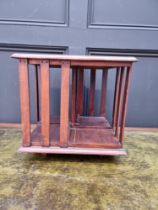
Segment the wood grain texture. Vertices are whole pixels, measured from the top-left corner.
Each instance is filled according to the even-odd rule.
[[[89,97],[89,116],[94,116],[95,110],[95,91],[96,77],[96,70],[94,69],[93,68],[90,72],[90,82]]]
[[[107,86],[108,71],[108,69],[104,69],[103,71],[102,69],[102,79],[101,90],[100,105],[100,110],[99,115],[101,116],[105,116],[106,114],[106,100]]]
[[[49,143],[50,133],[50,84],[49,67],[49,61],[47,60],[42,60],[41,63],[40,67],[41,79],[41,118],[42,130],[43,142],[43,146],[49,146],[50,142]]]
[[[67,147],[68,143],[69,133],[69,86],[70,68],[70,63],[68,61],[64,61],[62,62],[61,79],[61,93],[60,110],[60,146],[63,147]]]
[[[77,102],[76,104],[77,100],[77,68],[74,67],[72,70],[72,104],[71,119],[72,123],[75,123],[77,119],[77,109],[76,111],[77,107]]]
[[[25,146],[27,147],[31,145],[30,132],[30,108],[29,85],[29,73],[28,68],[27,59],[20,59],[19,62],[19,71],[20,89],[20,94],[21,112],[21,116],[22,132],[23,146]]]
[[[117,67],[115,66],[122,67],[124,67],[122,66],[126,67],[131,65],[131,62],[127,62],[115,61],[88,61],[84,60],[86,61],[82,60],[84,61],[76,60],[71,60],[70,63],[71,66],[76,66],[86,68],[103,68],[108,67],[109,69],[112,68],[110,69]]]
[[[78,68],[78,78],[77,93],[77,108],[78,106],[77,113],[79,115],[83,115],[83,111],[84,95],[84,69],[82,68]]]
[[[39,74],[39,71],[38,66],[36,63],[34,72],[35,78],[35,84],[34,82],[35,86],[35,97],[36,103],[35,101],[36,105],[36,121],[39,122],[40,118],[40,112],[39,97],[40,97],[39,94],[39,76],[38,78]]]
[[[76,67],[89,68],[103,68],[108,67],[109,69],[109,70],[116,67],[116,66],[119,67],[130,67],[132,63],[133,62],[126,61],[128,62],[118,61],[94,61],[78,60],[71,60],[70,58],[70,65],[71,67],[75,67],[78,66]],[[63,60],[50,60],[50,66],[53,67],[60,68],[62,61]],[[33,59],[29,58],[28,60],[29,64],[34,64],[32,65],[39,64],[40,64],[40,59],[35,59],[35,58]]]
[[[130,82],[131,74],[131,67],[129,67],[128,69],[127,67],[126,77],[124,91],[123,101],[122,114],[121,122],[120,131],[120,141],[122,145],[123,143],[124,137],[124,133],[125,123],[126,117],[127,107],[128,97],[129,93],[128,95]]]
[[[117,110],[116,123],[116,127],[115,134],[117,138],[119,134],[120,119],[121,113],[122,99],[123,92],[124,78],[124,72],[125,70],[123,66],[121,69],[121,73],[120,77],[119,86],[118,98],[117,101],[118,99],[117,106]]]
[[[113,107],[112,121],[112,125],[113,131],[116,125],[116,121],[117,107],[118,96],[119,84],[120,72],[120,68],[117,68],[116,71],[115,86],[114,94]]]

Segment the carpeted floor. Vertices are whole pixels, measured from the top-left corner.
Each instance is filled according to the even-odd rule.
[[[5,129],[0,129],[0,209],[6,210],[23,210],[27,209],[40,210],[123,210],[158,210],[158,133],[132,132],[126,132],[125,146],[128,150],[128,156],[124,157],[107,157],[87,156],[54,155],[20,154],[16,152],[21,143],[21,134],[20,129]]]

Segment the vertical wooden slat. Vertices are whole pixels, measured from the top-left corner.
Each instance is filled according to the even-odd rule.
[[[126,117],[127,107],[128,98],[129,86],[131,75],[131,67],[128,67],[127,69],[126,78],[124,90],[123,102],[122,113],[121,121],[120,136],[120,143],[123,144],[124,136],[124,130]]]
[[[116,125],[116,120],[117,106],[118,93],[119,85],[120,70],[120,68],[117,68],[116,71],[115,87],[114,95],[113,106],[112,123],[112,125],[113,131]]]
[[[40,119],[39,102],[39,82],[38,78],[39,80],[38,75],[38,65],[35,65],[35,96],[36,100],[35,98],[36,102],[36,119],[38,123]]]
[[[84,92],[84,72],[83,68],[80,67],[78,70],[78,81],[77,94],[77,98],[78,112],[77,114],[81,115],[79,116],[83,115],[83,108],[84,94],[83,96]]]
[[[94,116],[95,108],[95,90],[96,76],[96,71],[95,69],[91,69],[90,74],[90,83],[89,98],[89,116]]]
[[[49,146],[50,144],[50,82],[49,61],[47,60],[42,60],[41,63],[40,67],[41,79],[41,128],[43,139],[42,145],[45,146]]]
[[[29,92],[29,78],[28,74],[29,74],[28,70],[28,66],[27,59],[20,59],[19,62],[19,71],[20,89],[20,93],[21,111],[21,116],[22,130],[23,146],[25,146],[26,147],[31,145],[30,128],[30,109]]]
[[[117,106],[117,110],[116,123],[116,127],[115,136],[118,137],[119,130],[120,120],[121,111],[122,101],[122,93],[124,78],[124,67],[121,67],[121,72],[119,86],[118,98],[117,102],[118,100]]]
[[[100,106],[100,110],[99,115],[101,116],[105,116],[106,114],[106,100],[107,86],[108,71],[108,69],[104,69],[103,71],[102,69],[102,78],[101,93]]]
[[[60,146],[63,147],[67,147],[68,143],[69,133],[69,82],[70,66],[70,62],[66,61],[64,61],[62,62],[61,79],[61,94],[60,111]]]
[[[76,106],[77,102],[76,104],[77,100],[77,69],[74,67],[72,70],[72,108],[71,119],[72,123],[75,123],[77,118],[77,114],[76,109],[77,107]]]

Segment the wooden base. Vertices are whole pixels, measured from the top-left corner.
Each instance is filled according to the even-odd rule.
[[[72,147],[91,148],[104,148],[117,149],[122,148],[122,146],[119,141],[116,137],[107,120],[103,117],[81,117],[78,122],[80,122],[76,125],[71,125],[69,129],[70,130],[69,137],[67,145],[67,147]],[[49,146],[61,146],[59,140],[59,133],[60,125],[58,121],[59,120],[51,120],[50,129],[50,142]],[[31,135],[31,146],[42,146],[43,138],[41,132],[41,123],[39,123],[32,132]],[[96,118],[96,120],[93,119]],[[91,123],[94,122],[96,123]]]
[[[29,147],[20,147],[18,151],[20,152],[27,153],[35,153],[52,154],[69,154],[86,155],[91,155],[108,156],[114,156],[127,155],[127,152],[123,149],[102,149],[86,148],[70,147],[66,148],[54,147],[46,147],[36,146],[33,146]]]
[[[69,134],[69,138],[67,144],[65,148],[61,147],[60,142],[60,126],[59,119],[55,118],[50,120],[50,132],[49,147],[43,146],[43,139],[41,131],[41,125],[40,121],[31,133],[31,146],[27,147],[20,147],[19,152],[42,153],[48,154],[46,153],[55,154],[70,154],[93,155],[109,155],[113,156],[120,155],[125,155],[127,154],[120,143],[118,138],[114,134],[113,130],[111,128],[109,123],[105,117],[87,117],[79,116],[76,124],[70,124],[69,129],[70,130]]]

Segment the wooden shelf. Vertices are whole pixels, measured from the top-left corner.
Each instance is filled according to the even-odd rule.
[[[106,148],[121,148],[121,145],[119,141],[115,136],[113,131],[110,127],[110,125],[108,121],[103,117],[80,117],[79,121],[77,125],[70,126],[69,138],[68,142],[68,146],[77,147]],[[59,140],[60,140],[59,136],[60,128],[60,124],[59,124],[57,119],[53,120],[52,118],[51,122],[52,122],[50,126],[50,146],[60,146]],[[38,123],[38,124],[32,132],[31,135],[31,145],[34,146],[42,146],[43,138],[42,139],[41,128],[41,123]],[[94,122],[95,120],[95,123],[91,123]]]
[[[77,120],[77,123],[71,126],[75,127],[92,128],[111,128],[111,127],[108,121],[105,117],[88,116],[84,117],[86,116],[79,116]]]

